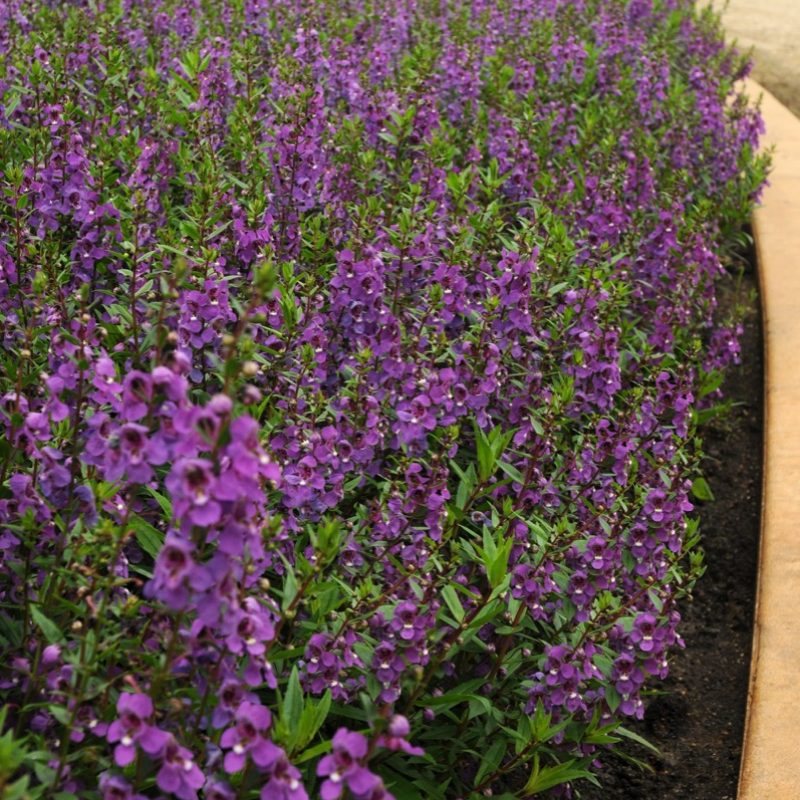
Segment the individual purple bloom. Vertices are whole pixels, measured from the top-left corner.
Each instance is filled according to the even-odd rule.
[[[406,642],[418,642],[425,638],[426,626],[424,619],[420,615],[419,610],[415,604],[409,601],[399,603],[395,610],[394,616],[390,624],[390,629]]]
[[[101,794],[103,800],[145,800],[143,796],[134,792],[133,788],[130,785],[123,777],[109,774],[110,773],[101,773],[99,780],[99,787]]]
[[[186,515],[191,523],[200,526],[210,526],[220,520],[221,509],[213,494],[216,482],[212,469],[212,463],[204,459],[186,458],[176,463],[166,479],[166,485],[173,497],[175,514],[181,516]]]
[[[255,701],[255,696],[246,692],[240,681],[230,678],[224,681],[218,695],[219,700],[212,716],[212,725],[216,728],[224,727],[233,719],[239,706],[246,700]]]
[[[230,785],[224,782],[218,781],[208,781],[204,789],[204,794],[205,800],[235,800],[236,794]]]
[[[182,800],[197,800],[197,790],[202,787],[205,781],[205,777],[195,762],[190,751],[180,745],[170,734],[163,747],[161,755],[162,763],[156,778],[156,783],[161,790],[173,794]]]
[[[663,520],[665,516],[665,510],[668,504],[667,503],[666,493],[660,489],[655,489],[650,492],[647,497],[643,508],[644,512],[655,522],[659,522]]]
[[[61,647],[56,644],[49,644],[42,652],[40,662],[44,667],[51,667],[61,661]]]
[[[26,432],[34,439],[41,441],[46,440],[50,438],[50,420],[46,414],[38,412],[31,412],[26,415],[24,423]]]
[[[191,578],[197,574],[198,569],[192,557],[194,548],[190,542],[186,541],[172,531],[166,537],[163,545],[156,558],[152,580],[146,586],[146,596],[156,597],[169,607],[175,609],[183,608],[188,600],[190,587],[192,583]]]
[[[110,398],[116,395],[122,390],[122,386],[116,381],[116,368],[113,361],[107,356],[101,356],[96,362],[94,366],[94,376],[92,382],[95,387],[103,398]]]
[[[73,729],[70,734],[71,741],[79,742],[84,740],[87,730],[96,736],[105,737],[107,733],[109,725],[98,720],[92,707],[88,705],[84,705],[79,708]]]
[[[391,719],[386,733],[382,734],[378,739],[378,745],[387,749],[397,751],[402,751],[409,755],[420,756],[424,756],[425,752],[423,748],[411,745],[407,740],[410,733],[410,725],[408,720],[405,716],[399,715],[394,715]]]
[[[140,371],[134,370],[127,374],[123,382],[122,390],[122,416],[129,421],[137,421],[146,415],[152,398],[153,389],[151,376]]]
[[[332,753],[322,758],[317,767],[317,774],[326,778],[321,787],[320,794],[323,800],[334,800],[340,796],[345,784],[355,796],[371,791],[380,780],[359,762],[368,754],[368,741],[362,734],[343,728],[339,728],[332,739],[333,749]]]
[[[265,652],[267,642],[271,642],[275,637],[275,627],[273,615],[253,598],[246,598],[242,609],[235,612],[230,615],[231,630],[225,641],[230,651],[236,653],[246,651],[253,655],[260,655]]]
[[[365,793],[356,796],[356,800],[395,800],[395,798],[385,787],[381,780],[377,779],[373,786]]]
[[[78,509],[83,518],[84,522],[87,527],[91,527],[97,523],[98,517],[94,495],[90,486],[83,484],[74,488],[74,494],[78,504]]]
[[[153,471],[150,465],[159,465],[167,462],[168,454],[166,449],[158,437],[154,438],[149,438],[149,430],[144,426],[134,423],[127,423],[121,427],[118,433],[118,442],[120,458],[120,469],[112,474],[106,473],[106,477],[110,479],[116,479],[125,471],[129,480],[136,483],[147,483],[153,477]]]
[[[657,621],[654,615],[650,613],[645,613],[638,616],[635,621],[630,634],[630,640],[635,644],[637,644],[642,652],[649,653],[655,650],[660,650],[661,646],[661,641],[664,634],[658,627]]]
[[[242,703],[236,713],[234,726],[224,732],[220,740],[220,746],[228,751],[225,756],[224,765],[226,772],[233,773],[242,770],[248,757],[259,767],[269,770],[284,752],[270,740],[266,738],[266,734],[271,725],[271,715],[268,709],[260,704],[246,701]]]
[[[277,486],[281,477],[280,467],[269,456],[264,450],[259,440],[259,426],[255,419],[245,414],[232,421],[230,427],[231,442],[227,446],[226,451],[231,460],[233,469],[243,477],[252,479],[256,475],[260,475]]]
[[[301,773],[295,766],[290,763],[283,752],[272,767],[270,779],[262,789],[260,795],[260,800],[308,800],[308,795],[301,781]]]
[[[144,694],[122,693],[119,698],[116,706],[119,717],[108,728],[107,738],[110,743],[119,742],[114,751],[115,762],[119,766],[125,766],[134,760],[136,753],[136,745],[140,746],[148,755],[154,755],[160,752],[167,740],[168,735],[146,722],[153,714],[154,708],[150,698]]]

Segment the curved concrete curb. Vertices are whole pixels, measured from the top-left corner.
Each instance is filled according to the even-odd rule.
[[[775,145],[773,168],[762,205],[754,211],[753,220],[763,312],[765,353],[765,400],[764,477],[761,539],[749,697],[738,794],[739,800],[800,800],[800,120],[758,84],[749,81],[746,91],[754,99],[762,96],[761,108],[766,124],[765,146]]]

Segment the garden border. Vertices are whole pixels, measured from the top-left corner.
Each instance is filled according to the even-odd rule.
[[[754,211],[753,221],[763,317],[765,358],[764,401],[764,460],[760,550],[749,690],[738,794],[739,800],[800,800],[800,714],[800,573],[800,369],[800,226],[800,120],[759,84],[749,80],[745,86],[752,99],[761,96],[761,110],[766,124],[765,147],[775,146],[770,182],[761,205]]]

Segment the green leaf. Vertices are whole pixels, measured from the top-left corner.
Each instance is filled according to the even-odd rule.
[[[299,749],[307,746],[312,740],[324,723],[331,707],[332,697],[330,690],[327,690],[321,699],[317,702],[310,700],[306,702],[300,722],[299,729],[294,747]]]
[[[416,786],[404,777],[391,770],[386,769],[386,782],[388,787],[397,800],[418,800],[420,796],[419,791]]]
[[[69,725],[72,716],[69,710],[63,706],[52,704],[48,706],[48,710],[58,722],[64,725]]]
[[[491,563],[488,569],[488,575],[491,586],[495,588],[499,586],[507,574],[508,570],[508,564],[513,543],[513,538],[509,537],[503,541]]]
[[[303,763],[327,752],[331,750],[332,746],[332,740],[327,740],[304,751],[300,756],[296,757],[293,761],[296,765]]]
[[[524,486],[525,482],[525,479],[522,473],[514,466],[504,461],[500,461],[499,464],[500,469],[514,481]]]
[[[288,683],[282,706],[282,719],[292,728],[297,726],[304,707],[303,694],[296,665],[292,670]]]
[[[620,704],[622,699],[614,686],[607,685],[604,690],[604,697],[612,713],[616,711]]]
[[[41,611],[38,606],[32,605],[30,609],[31,616],[34,621],[42,631],[49,642],[54,643],[64,643],[64,636],[60,628]]]
[[[286,572],[284,578],[282,601],[281,607],[283,611],[287,610],[296,596],[298,591],[298,586],[293,567],[287,563],[286,566]]]
[[[470,465],[468,469],[461,473],[461,478],[456,493],[456,507],[461,510],[465,508],[477,482],[477,477],[474,466]]]
[[[565,783],[582,778],[593,778],[592,773],[580,768],[575,767],[575,759],[559,764],[540,768],[539,755],[535,754],[532,771],[524,790],[527,794],[535,794]]]
[[[128,521],[129,526],[134,530],[137,542],[142,549],[154,559],[158,556],[164,541],[164,534],[152,525],[136,515],[131,515]]]
[[[713,501],[715,498],[707,481],[702,477],[698,477],[693,482],[691,491],[693,496],[697,499],[703,501]]]
[[[659,749],[653,744],[638,734],[628,729],[618,725],[615,732],[628,739],[638,744],[656,754],[660,756],[661,754]]]
[[[452,585],[447,585],[442,590],[442,595],[447,605],[457,622],[461,623],[465,616],[465,611],[459,599],[455,590]]]
[[[497,738],[490,746],[482,758],[475,778],[474,785],[479,786],[485,777],[492,774],[500,764],[506,752],[507,746],[507,740],[504,738]]]
[[[171,519],[173,514],[171,501],[166,497],[148,486],[147,490],[151,496],[155,499],[168,519]]]
[[[3,800],[22,800],[29,797],[29,788],[30,776],[24,775],[13,783],[5,788],[3,796]]]

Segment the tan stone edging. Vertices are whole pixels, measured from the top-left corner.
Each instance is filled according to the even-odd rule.
[[[764,467],[760,552],[750,682],[740,776],[738,800],[800,800],[800,120],[758,84],[750,81],[746,89],[751,98],[762,97],[761,106],[767,129],[763,144],[767,147],[774,145],[773,167],[762,203],[754,212],[753,219],[763,315],[765,356]]]

